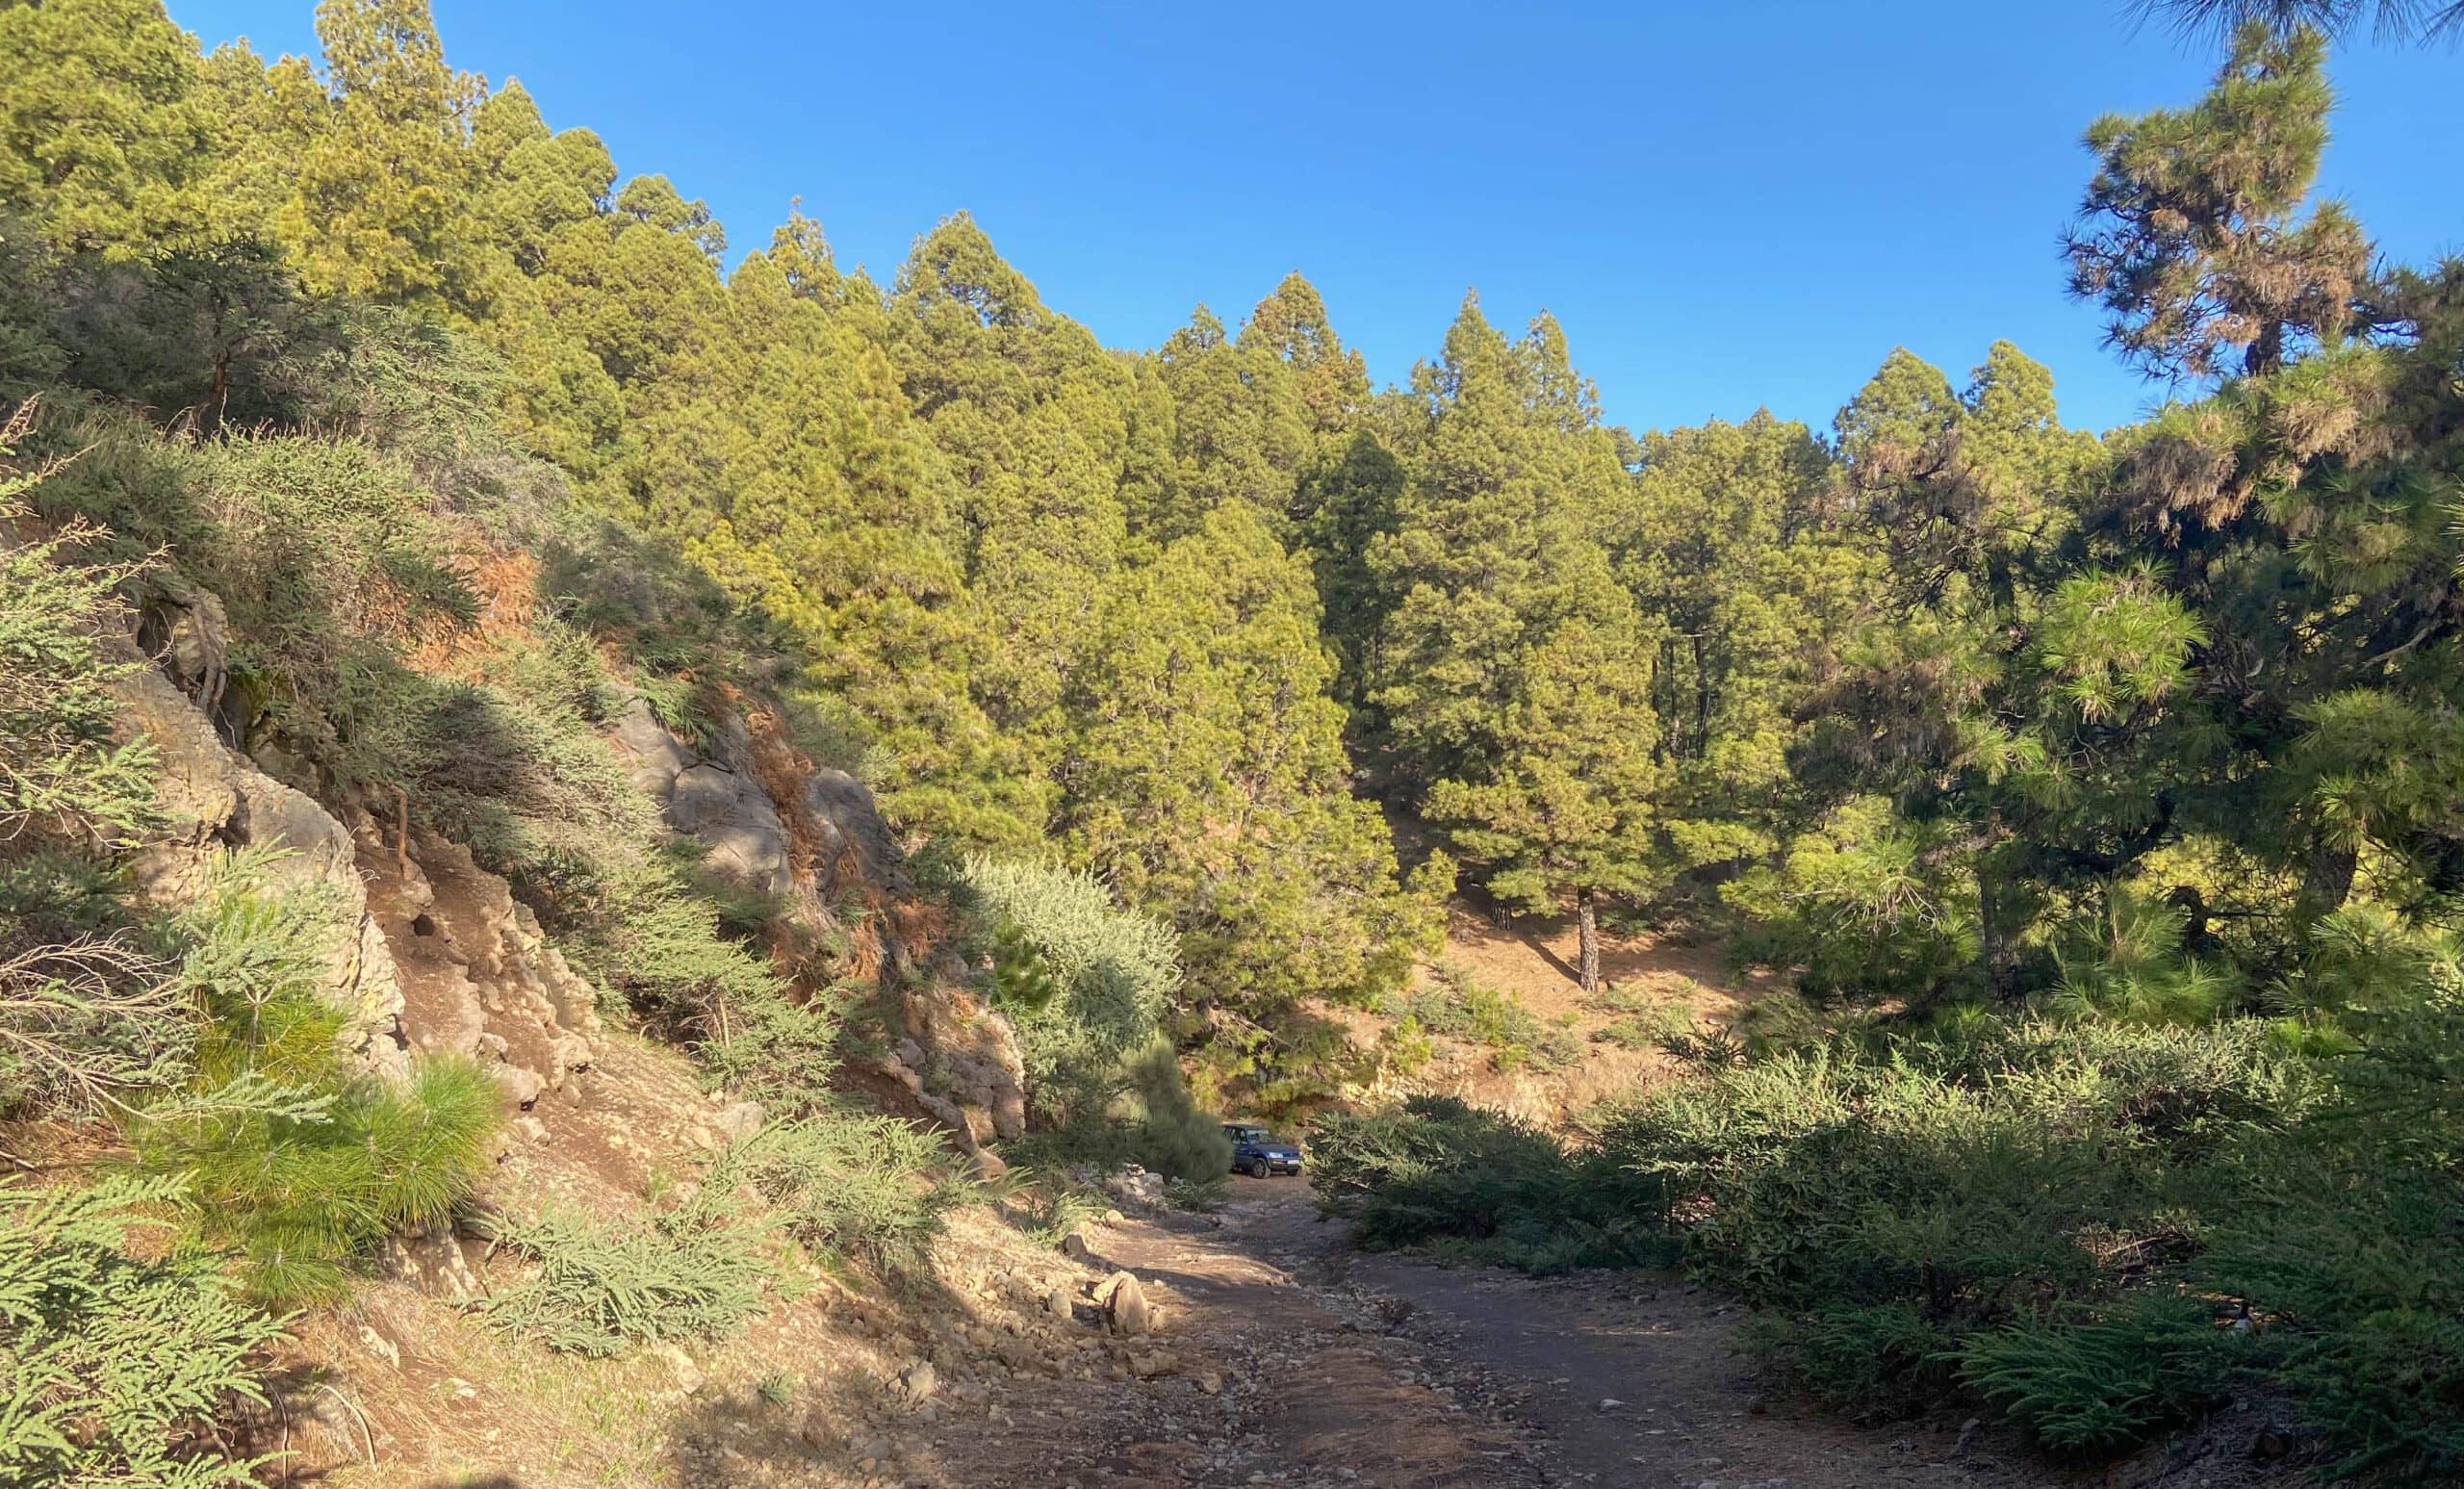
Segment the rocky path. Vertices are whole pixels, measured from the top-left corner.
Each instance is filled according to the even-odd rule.
[[[1151,1349],[1128,1351],[1106,1383],[1019,1376],[1002,1382],[981,1410],[941,1418],[904,1458],[931,1483],[1079,1489],[1138,1483],[1453,1489],[1600,1484],[1703,1489],[1849,1489],[1853,1486],[2009,1486],[2050,1481],[1991,1458],[1945,1427],[1868,1432],[1763,1402],[1732,1347],[1737,1312],[1685,1286],[1627,1277],[1535,1281],[1487,1270],[1452,1270],[1352,1251],[1338,1225],[1320,1221],[1303,1184],[1242,1179],[1220,1216],[1120,1221],[1094,1232],[1095,1260],[1136,1272],[1162,1315]]]

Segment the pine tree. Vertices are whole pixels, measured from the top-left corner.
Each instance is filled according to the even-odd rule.
[[[292,189],[274,215],[274,231],[295,253],[302,278],[313,290],[398,301],[441,300],[464,271],[462,244],[453,232],[459,208],[470,189],[463,141],[478,97],[477,80],[449,68],[425,0],[322,0],[317,13],[330,105],[311,129],[305,149],[281,173]]]
[[[1661,722],[1655,756],[1669,771],[1658,826],[1669,871],[1713,880],[1772,851],[1798,803],[1787,754],[1805,733],[1796,714],[1809,688],[1831,673],[1855,626],[1867,616],[1880,579],[1873,549],[1832,526],[1826,511],[1834,475],[1830,455],[1808,429],[1759,413],[1739,425],[1720,423],[1642,437],[1632,451],[1635,476],[1606,532],[1618,573],[1645,616],[1658,622],[1660,641],[1648,664],[1653,710]]]
[[[1427,928],[1426,911],[1398,889],[1395,854],[1380,812],[1352,794],[1338,707],[1324,693],[1331,666],[1318,644],[1315,597],[1305,563],[1285,553],[1265,515],[1237,502],[1209,513],[1198,528],[1115,586],[1088,634],[1067,705],[1075,726],[1055,774],[1064,795],[1056,822],[1072,854],[1117,886],[1130,903],[1166,916],[1181,933],[1191,982],[1204,992],[1253,1018],[1289,1013],[1309,997],[1357,1002],[1396,986]]]
[[[1393,597],[1370,683],[1393,774],[1494,893],[1524,910],[1554,909],[1572,900],[1581,927],[1586,988],[1597,984],[1597,898],[1644,888],[1656,725],[1648,704],[1644,624],[1597,540],[1624,482],[1613,443],[1600,427],[1590,391],[1566,359],[1562,336],[1544,316],[1522,344],[1508,345],[1468,296],[1437,362],[1415,371],[1414,391],[1424,410],[1399,528],[1371,553],[1378,584]]]
[[[1270,346],[1229,339],[1221,322],[1201,305],[1190,324],[1168,338],[1155,359],[1172,405],[1172,475],[1163,509],[1144,525],[1151,535],[1164,541],[1195,529],[1209,512],[1230,503],[1242,503],[1266,516],[1274,531],[1287,533],[1299,476],[1313,450],[1307,411],[1296,376]]]
[[[1124,487],[1132,481],[1134,374],[1080,325],[1044,308],[1029,281],[1005,262],[972,220],[961,214],[919,241],[900,273],[892,296],[889,342],[913,411],[957,481],[958,552],[1002,648],[976,686],[994,721],[1047,756],[1062,728],[1058,713],[1064,670],[1107,578],[1120,564],[1129,540]]]
[[[160,246],[197,243],[205,233],[210,204],[205,186],[214,145],[213,116],[198,88],[196,43],[167,19],[160,0],[52,0],[0,8],[0,207],[41,224],[45,236],[60,248],[137,257]]]
[[[2110,310],[2109,338],[2131,362],[2158,375],[2204,379],[2229,370],[2260,374],[2280,367],[2300,343],[2335,344],[2353,323],[2355,295],[2368,270],[2368,247],[2356,223],[2334,202],[2297,216],[2317,170],[2331,96],[2323,72],[2324,41],[2306,28],[2280,36],[2255,22],[2241,29],[2213,90],[2193,109],[2100,118],[2090,129],[2087,141],[2101,165],[2082,202],[2083,222],[2067,239],[2072,292]]]

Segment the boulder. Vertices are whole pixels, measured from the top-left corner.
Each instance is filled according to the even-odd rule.
[[[1135,1338],[1146,1335],[1151,1328],[1151,1310],[1142,1287],[1134,1274],[1123,1271],[1108,1278],[1098,1294],[1107,1330],[1117,1337]]]
[[[898,1373],[895,1389],[898,1395],[911,1405],[919,1405],[934,1397],[938,1391],[938,1374],[931,1361],[919,1360],[910,1364]]]
[[[766,1115],[760,1102],[745,1100],[731,1103],[718,1112],[712,1121],[718,1132],[730,1140],[741,1142],[754,1136],[762,1126]]]
[[[631,780],[658,805],[668,827],[707,846],[710,867],[745,887],[765,895],[785,896],[796,887],[788,834],[781,813],[753,773],[751,739],[739,718],[728,718],[706,752],[692,747],[662,726],[645,699],[636,695],[619,711],[612,732],[614,741],[629,758]]]

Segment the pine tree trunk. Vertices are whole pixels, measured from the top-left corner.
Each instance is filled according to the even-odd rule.
[[[2306,937],[2319,920],[2342,908],[2348,896],[2357,865],[2357,853],[2353,848],[2316,844],[2306,864],[2295,911],[2295,928],[2297,935]]]
[[[1586,995],[1596,994],[1600,986],[1600,950],[1594,891],[1586,889],[1579,893],[1578,899],[1578,975],[1581,988]]]
[[[1992,871],[1980,863],[1977,871],[1980,971],[1989,996],[1999,999],[2015,993],[2017,982],[2017,948],[2007,919],[2006,907]]]

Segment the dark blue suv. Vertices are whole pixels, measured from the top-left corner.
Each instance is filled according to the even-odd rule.
[[[1301,1153],[1296,1143],[1273,1138],[1269,1128],[1263,1124],[1234,1122],[1223,1124],[1222,1130],[1234,1144],[1233,1163],[1235,1168],[1260,1179],[1275,1173],[1298,1174],[1302,1164]]]

